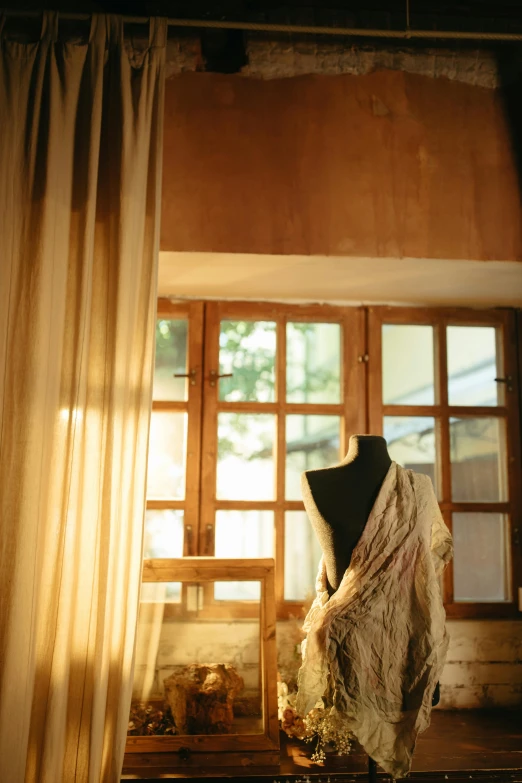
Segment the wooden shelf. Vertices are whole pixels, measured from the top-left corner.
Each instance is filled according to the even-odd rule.
[[[435,709],[433,713],[431,726],[418,740],[412,772],[408,778],[409,783],[439,782],[468,783],[472,781],[487,781],[491,783],[513,783],[522,779],[522,712],[504,710],[488,711],[444,711]],[[311,781],[337,783],[362,783],[367,780],[367,758],[359,746],[347,757],[329,757],[326,766],[314,764],[308,759],[312,751],[310,746],[281,734],[281,761],[271,767],[255,765],[256,759],[252,757],[253,764],[240,770],[231,766],[211,767],[192,769],[188,765],[173,772],[165,758],[161,767],[151,768],[152,758],[144,759],[141,765],[125,763],[122,780],[143,779],[165,781],[165,775],[178,781],[186,780],[192,783],[222,781],[224,777],[237,781],[252,778],[258,783],[281,783],[303,781],[308,777]],[[378,781],[391,781],[390,777],[380,770]],[[223,765],[228,754],[223,754]]]

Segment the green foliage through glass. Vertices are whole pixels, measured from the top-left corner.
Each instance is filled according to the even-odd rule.
[[[232,372],[232,377],[221,379],[219,389],[219,399],[227,401],[244,401],[272,402],[275,398],[276,323],[268,321],[236,321],[222,320],[220,331],[220,374]]]

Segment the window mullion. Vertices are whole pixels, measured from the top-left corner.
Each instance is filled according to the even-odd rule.
[[[202,556],[210,556],[214,554],[216,484],[217,456],[217,412],[218,384],[211,386],[208,379],[210,371],[219,369],[219,325],[220,313],[219,304],[206,302],[205,309],[202,378],[202,405],[201,420],[202,424],[200,484],[199,491],[199,523],[196,540],[198,546],[192,554]]]
[[[368,312],[367,330],[368,334],[368,372],[367,376],[368,390],[367,402],[368,406],[368,412],[369,434],[378,435],[383,435],[383,405],[382,382],[383,375],[382,364],[382,312],[380,308],[369,307]]]
[[[284,510],[286,467],[286,324],[287,320],[286,315],[282,314],[277,321],[276,354],[276,396],[277,416],[276,463],[276,506],[274,515],[275,553],[276,566],[275,583],[276,600],[278,604],[282,603],[284,596],[284,538],[285,514]]]
[[[444,319],[440,319],[434,327],[435,335],[435,399],[439,406],[439,418],[436,422],[437,434],[439,442],[438,457],[438,466],[440,486],[441,502],[451,502],[451,475],[450,452],[450,440],[448,394],[447,348],[446,327]]]
[[[366,319],[367,315],[365,308],[346,308],[342,323],[342,348],[341,352],[342,370],[342,396],[344,421],[343,434],[341,441],[341,448],[343,455],[347,452],[350,435],[368,432],[367,370],[374,365],[366,360],[368,356]]]
[[[189,306],[188,353],[187,370],[194,373],[193,378],[195,382],[188,384],[186,463],[185,516],[185,534],[184,555],[194,555],[197,544],[197,536],[199,524],[199,496],[201,461],[201,427],[203,372],[203,349],[204,307],[202,302],[192,302]]]

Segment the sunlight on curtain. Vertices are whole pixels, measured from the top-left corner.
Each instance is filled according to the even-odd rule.
[[[138,52],[124,43],[122,21],[118,17],[94,15],[85,43],[59,41],[57,14],[44,13],[40,41],[29,43],[14,42],[5,32],[0,35],[0,445],[0,779],[6,783],[115,782],[120,777],[132,685],[133,651],[138,607],[155,321],[166,20],[151,20],[149,42]]]

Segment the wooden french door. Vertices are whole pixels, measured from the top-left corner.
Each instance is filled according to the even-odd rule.
[[[365,431],[365,376],[364,317],[361,310],[319,306],[305,307],[247,303],[221,302],[206,305],[205,336],[205,364],[199,553],[207,555],[250,557],[276,557],[276,595],[279,616],[298,614],[307,595],[312,593],[319,552],[306,516],[300,494],[299,475],[302,470],[334,463],[345,453],[349,434]]]
[[[444,595],[448,617],[499,617],[516,616],[522,564],[519,530],[522,510],[520,471],[520,435],[515,320],[513,311],[478,311],[459,309],[378,307],[369,309],[369,408],[371,432],[385,435],[392,458],[403,465],[431,476],[447,526],[453,533],[454,557],[444,574]]]
[[[156,359],[150,436],[144,547],[144,558],[173,558],[197,554],[200,504],[202,397],[203,381],[203,324],[204,306],[202,302],[173,303],[165,299],[159,299],[156,332]]]

